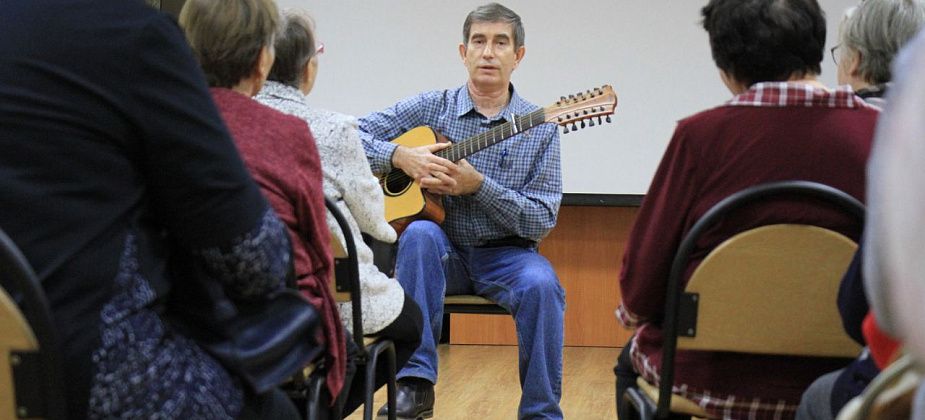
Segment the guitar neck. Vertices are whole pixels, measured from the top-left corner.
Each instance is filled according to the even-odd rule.
[[[479,151],[496,144],[517,134],[525,131],[545,122],[545,114],[543,109],[540,109],[524,116],[513,116],[512,120],[503,124],[497,126],[488,131],[473,136],[435,153],[436,155],[451,161],[455,162],[465,158]]]

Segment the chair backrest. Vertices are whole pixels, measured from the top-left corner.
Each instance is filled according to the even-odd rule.
[[[855,357],[861,349],[845,332],[834,300],[843,274],[857,247],[852,240],[834,231],[814,226],[791,224],[779,224],[760,227],[737,234],[714,249],[695,271],[687,284],[685,296],[696,299],[696,325],[693,337],[678,337],[678,348],[689,349],[800,356]]]
[[[25,258],[9,237],[0,229],[0,330],[0,409],[0,418],[34,418],[63,419],[67,417],[60,358],[50,310],[43,290],[36,276]]]
[[[819,310],[830,305],[833,311],[838,283],[849,263],[852,244],[839,238],[833,232],[806,227],[771,227],[763,230],[759,228],[740,234],[713,250],[701,264],[712,258],[718,259],[708,264],[698,276],[705,280],[708,274],[729,269],[732,274],[718,276],[730,283],[724,287],[736,287],[736,292],[711,290],[704,280],[697,280],[688,292],[722,293],[717,300],[727,300],[736,309],[731,312],[729,307],[715,306],[706,310],[714,321],[724,313],[733,315],[726,318],[744,317],[760,310],[781,314],[774,327],[777,331],[795,328],[795,318],[803,308],[794,309],[793,304],[784,298],[771,302],[761,302],[761,295],[756,295],[747,303],[740,298],[740,293],[747,295],[751,287],[763,287],[759,278],[752,275],[765,267],[747,264],[740,259],[744,254],[735,250],[738,246],[751,247],[753,251],[771,252],[761,242],[772,238],[785,247],[798,246],[787,241],[806,240],[807,249],[812,248],[811,242],[825,245],[834,255],[813,252],[814,258],[827,261],[827,266],[836,272],[827,274],[823,279],[815,279],[813,283],[823,281],[833,283],[813,293],[824,293],[827,287],[831,294],[814,302],[811,311]],[[818,200],[842,211],[856,220],[859,232],[864,222],[864,207],[859,201],[838,189],[818,183],[805,181],[782,181],[754,186],[733,194],[717,203],[695,223],[682,241],[673,260],[666,289],[663,350],[656,418],[667,418],[670,414],[671,389],[674,379],[674,361],[680,333],[690,330],[699,335],[705,321],[699,321],[696,326],[687,320],[683,327],[679,324],[681,312],[692,312],[691,306],[700,307],[692,304],[701,298],[690,293],[682,306],[682,284],[689,257],[701,235],[723,219],[729,213],[759,201],[781,197],[800,197]],[[718,344],[721,337],[727,336],[730,330],[744,326],[728,325],[716,331],[706,332],[703,341]],[[808,280],[794,281],[800,288],[796,290],[784,290],[786,280],[773,293],[793,294],[802,293]],[[758,322],[753,319],[752,324],[746,325],[760,334],[768,334],[772,326],[764,321]],[[735,346],[726,342],[720,347],[697,347],[705,350],[726,350]],[[743,347],[744,343],[734,344],[747,352],[771,353],[760,349]],[[819,349],[829,349],[838,345],[837,340],[818,345]],[[766,342],[786,339],[786,335],[761,340]],[[697,338],[684,343],[689,348],[694,348]],[[762,264],[770,264],[775,258],[770,254]],[[809,355],[809,348],[803,348],[799,354]],[[786,260],[781,264],[774,264],[777,268],[788,265]],[[737,336],[742,343],[749,340]],[[858,349],[854,345],[846,353]],[[770,277],[785,277],[775,275],[772,270]],[[811,270],[799,275],[811,275]],[[712,301],[708,305],[723,305]],[[773,253],[786,252],[776,249]]]
[[[332,278],[330,283],[336,302],[347,302],[351,300],[349,281],[349,265],[348,254],[344,246],[338,238],[335,231],[331,233],[330,247],[335,266],[332,272]]]
[[[335,219],[343,235],[346,247],[342,246],[335,232],[331,232],[332,239],[331,244],[333,253],[335,257],[335,267],[334,271],[335,277],[333,281],[336,299],[344,299],[349,293],[349,300],[352,304],[353,339],[359,350],[364,349],[362,319],[361,292],[359,274],[359,266],[356,248],[356,243],[349,225],[346,219],[334,201],[326,197],[325,202],[327,209]]]

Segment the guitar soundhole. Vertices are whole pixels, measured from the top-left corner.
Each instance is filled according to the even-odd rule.
[[[412,183],[412,179],[406,174],[400,170],[391,170],[391,172],[385,176],[385,179],[380,181],[383,187],[384,192],[386,196],[395,197],[401,195],[409,189]]]

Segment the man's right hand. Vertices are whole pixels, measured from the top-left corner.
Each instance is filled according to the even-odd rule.
[[[422,146],[411,148],[399,145],[392,156],[392,163],[393,167],[399,168],[414,179],[415,181],[420,182],[422,178],[431,176],[433,172],[447,172],[453,163],[446,159],[433,155],[436,152],[450,146],[450,143],[437,143],[430,145]]]

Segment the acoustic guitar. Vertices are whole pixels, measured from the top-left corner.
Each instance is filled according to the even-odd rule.
[[[515,116],[509,121],[436,152],[435,155],[456,162],[484,149],[544,123],[553,123],[564,127],[564,134],[586,127],[586,120],[590,126],[602,124],[602,116],[608,124],[619,100],[611,85],[604,86],[562,98],[553,104],[523,116]],[[379,176],[379,181],[385,195],[385,217],[400,234],[410,222],[419,218],[428,219],[441,224],[445,216],[442,204],[442,196],[428,192],[409,176],[399,169],[395,168],[388,173]],[[424,146],[448,141],[428,126],[420,126],[408,131],[391,142],[408,147]]]

